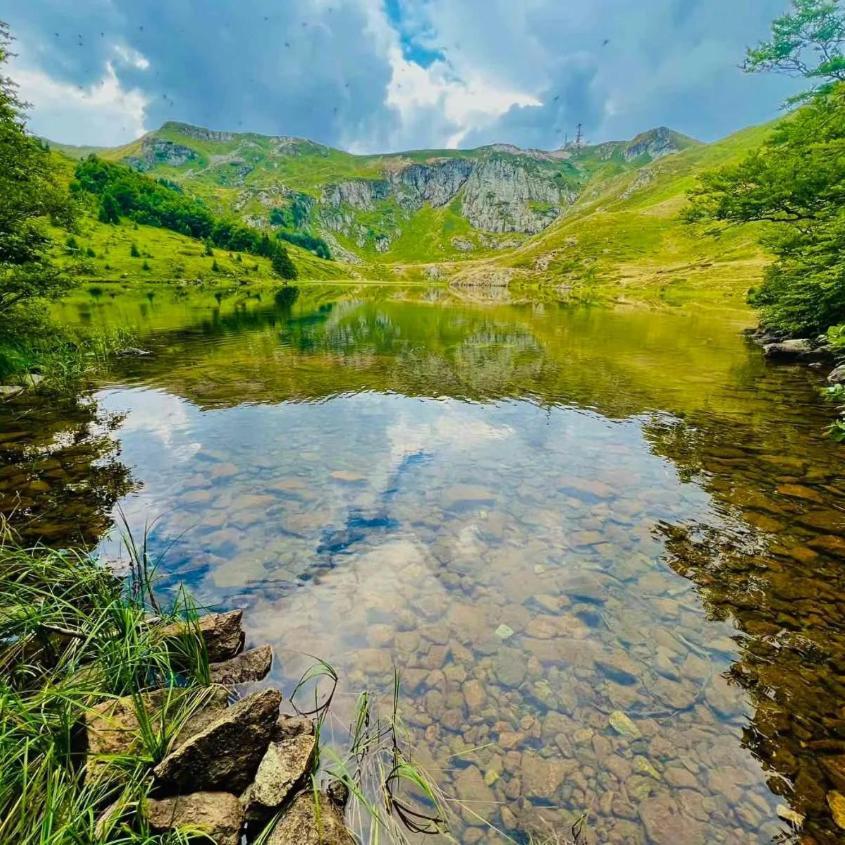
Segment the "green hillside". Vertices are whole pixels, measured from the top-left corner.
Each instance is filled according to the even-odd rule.
[[[306,234],[325,239],[334,257],[351,262],[414,263],[437,261],[470,261],[519,247],[562,217],[590,183],[637,171],[664,155],[699,146],[697,141],[665,128],[654,129],[631,140],[549,151],[527,150],[501,144],[470,150],[422,150],[383,155],[354,155],[302,139],[214,131],[178,123],[169,123],[127,146],[97,152],[102,158],[127,164],[144,173],[168,181],[203,199],[215,213],[235,216],[257,228]],[[71,158],[83,157],[87,150],[55,146]]]
[[[201,199],[210,210],[260,230],[294,239],[309,236],[325,243],[334,260],[326,261],[290,243],[285,244],[303,279],[443,280],[465,285],[539,286],[584,297],[628,296],[678,302],[690,298],[739,301],[758,280],[766,258],[758,246],[755,227],[737,227],[717,239],[679,219],[688,191],[701,173],[737,159],[761,143],[770,127],[753,127],[710,145],[661,127],[626,141],[548,151],[524,150],[501,144],[470,150],[418,150],[385,155],[354,155],[302,139],[214,131],[170,122],[127,146],[95,151],[101,158],[124,164]],[[216,250],[213,259],[204,253],[202,244],[175,233],[127,223],[109,228],[89,218],[77,242],[86,255],[80,274],[94,279],[234,279],[243,283],[271,275],[266,259]],[[92,149],[54,146],[69,169]],[[129,255],[133,242],[141,256]]]
[[[570,210],[555,224],[522,247],[487,262],[479,262],[470,267],[451,268],[465,284],[497,272],[513,284],[542,285],[584,296],[613,296],[681,302],[692,297],[699,301],[744,301],[747,290],[758,282],[768,258],[758,244],[759,226],[737,226],[714,238],[705,225],[687,225],[681,218],[688,192],[700,174],[738,160],[757,147],[770,132],[772,125],[749,128],[716,143],[692,147],[631,172],[591,180]]]

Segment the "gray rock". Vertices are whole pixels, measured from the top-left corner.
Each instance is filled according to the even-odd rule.
[[[209,669],[212,683],[229,686],[261,680],[269,673],[273,658],[272,649],[270,645],[263,646],[244,652],[228,660],[210,664]]]
[[[281,695],[277,690],[267,689],[249,696],[228,709],[215,721],[165,757],[152,771],[162,791],[215,790],[224,788],[240,793],[251,781],[269,745],[281,702]]]
[[[280,742],[271,742],[257,770],[254,782],[245,790],[240,799],[248,821],[258,821],[268,818],[286,802],[290,795],[302,785],[312,767],[316,750],[316,737],[308,734],[302,734]]]
[[[765,357],[770,360],[781,362],[799,362],[806,363],[823,360],[829,357],[829,351],[823,348],[814,348],[811,342],[807,339],[790,339],[784,341],[766,344],[763,348]]]
[[[190,794],[161,799],[150,799],[145,803],[144,811],[151,829],[154,833],[161,833],[183,829],[192,832],[200,831],[212,838],[216,845],[239,845],[244,821],[244,813],[236,795],[226,792],[196,792]]]
[[[310,791],[303,791],[297,795],[290,807],[277,824],[267,840],[265,845],[356,845],[356,841],[346,827],[340,810],[322,792],[316,796]],[[316,801],[319,801],[319,820],[316,810]]]
[[[144,707],[146,717],[156,721],[162,713],[166,719],[175,717],[185,702],[186,696],[197,694],[193,691],[160,689],[142,695],[138,698],[126,696],[96,704],[88,710],[85,717],[86,739],[88,756],[85,776],[90,779],[105,776],[123,781],[123,772],[120,766],[114,764],[114,758],[129,755],[140,755],[143,751],[142,733],[137,708]],[[228,704],[228,693],[222,687],[201,695],[200,706],[196,707],[171,744],[176,747],[203,730],[208,724],[221,716]]]
[[[214,613],[203,616],[198,620],[198,629],[205,643],[209,661],[214,662],[227,660],[236,656],[243,648],[245,635],[241,626],[242,610],[234,610],[226,613]],[[164,639],[174,639],[190,635],[195,627],[186,622],[176,622],[160,628],[159,635]]]
[[[827,381],[832,384],[845,382],[845,363],[843,363],[834,368],[828,376]]]

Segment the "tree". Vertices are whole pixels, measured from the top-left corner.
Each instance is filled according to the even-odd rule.
[[[0,316],[7,316],[13,307],[37,298],[58,295],[71,284],[70,279],[56,268],[50,260],[49,250],[52,243],[44,224],[49,220],[57,224],[72,225],[73,209],[67,194],[56,179],[49,149],[25,132],[24,104],[18,98],[15,84],[2,74],[2,68],[10,56],[11,36],[7,25],[0,21]]]
[[[114,195],[110,191],[102,196],[98,217],[100,221],[107,224],[115,224],[120,222],[120,207]]]
[[[141,256],[141,254],[136,244],[133,242],[130,248],[130,257],[137,258]]]
[[[216,259],[214,259],[211,268],[212,272],[216,273],[220,272],[220,268]]]
[[[774,254],[776,261],[766,270],[761,287],[749,293],[749,302],[761,308],[766,326],[792,335],[820,333],[845,320],[845,81],[845,60],[841,51],[845,40],[845,14],[836,0],[793,0],[793,12],[776,20],[772,25],[773,39],[748,52],[746,71],[767,70],[798,74],[823,82],[807,95],[808,103],[778,124],[764,143],[738,163],[704,175],[689,193],[691,203],[685,214],[688,221],[714,221],[720,225],[765,223],[762,243]]]
[[[814,90],[829,90],[835,83],[845,81],[845,13],[837,0],[792,0],[792,11],[772,21],[772,40],[762,42],[748,51],[742,68],[747,72],[774,71],[819,81]]]
[[[274,272],[280,277],[284,279],[293,279],[297,278],[297,271],[287,252],[284,248],[274,245],[275,248],[271,257],[271,264]]]

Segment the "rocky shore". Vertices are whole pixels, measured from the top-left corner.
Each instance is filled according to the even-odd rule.
[[[242,841],[253,842],[275,818],[276,822],[265,845],[354,845],[354,839],[344,823],[344,807],[348,792],[339,780],[316,792],[312,782],[318,741],[312,719],[280,713],[283,696],[276,688],[264,688],[237,700],[235,687],[264,679],[271,668],[272,650],[267,645],[245,651],[240,610],[200,617],[198,626],[209,660],[210,684],[177,728],[178,732],[162,759],[152,769],[153,787],[140,812],[152,833],[182,830],[211,836],[218,845],[239,845]],[[122,760],[143,755],[141,738],[146,720],[155,724],[179,718],[189,690],[171,687],[108,700],[94,707],[85,720],[86,779],[120,779]],[[103,831],[125,821],[126,806],[114,804],[102,813],[97,826]],[[190,631],[177,623],[161,627],[160,637],[175,640]]]

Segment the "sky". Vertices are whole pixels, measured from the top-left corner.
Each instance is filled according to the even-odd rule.
[[[771,20],[786,10],[787,0],[445,0],[57,0],[0,0],[0,19],[8,22],[17,41],[9,70],[30,106],[29,127],[35,133],[63,143],[112,146],[128,142],[172,119],[216,129],[303,137],[358,153],[422,148],[469,147],[496,142],[548,149],[560,147],[581,122],[586,142],[624,139],[661,124],[706,141],[776,116],[784,100],[796,90],[797,81],[774,75],[744,75],[739,68],[746,48],[767,36]]]

